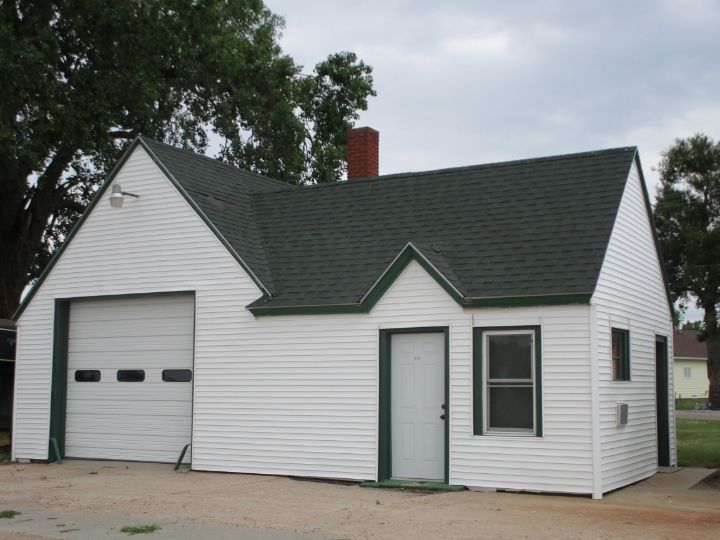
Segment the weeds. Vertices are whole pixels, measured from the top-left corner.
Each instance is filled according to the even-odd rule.
[[[124,526],[119,530],[130,535],[143,534],[147,534],[155,532],[157,530],[161,529],[160,525],[154,524],[149,525],[129,526]]]

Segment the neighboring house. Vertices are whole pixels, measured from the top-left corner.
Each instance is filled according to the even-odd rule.
[[[16,333],[15,325],[13,321],[5,319],[0,319],[0,431],[9,431],[12,425],[13,386],[14,380]]]
[[[698,341],[699,332],[692,330],[674,330],[673,336],[674,368],[674,389],[676,398],[708,398],[709,382],[707,368],[708,355],[706,343]]]
[[[634,147],[357,180],[355,174],[377,175],[377,132],[366,127],[350,133],[348,156],[351,181],[298,188],[140,137],[132,145],[16,314],[19,331],[13,458],[48,460],[50,436],[68,457],[172,462],[192,440],[186,460],[196,470],[360,480],[395,478],[434,480],[471,487],[590,494],[594,497],[655,474],[659,465],[675,465],[670,309],[638,153]]]

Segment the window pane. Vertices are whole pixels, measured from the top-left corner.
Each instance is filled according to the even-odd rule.
[[[532,379],[531,361],[532,339],[527,333],[518,335],[488,335],[489,363],[489,379]]]
[[[514,386],[510,387],[494,386],[489,386],[489,428],[520,429],[533,429],[533,388]]]
[[[162,380],[165,382],[190,382],[192,379],[192,371],[188,369],[168,369],[162,371]]]
[[[75,370],[75,382],[99,382],[101,379],[101,372],[98,370]]]
[[[118,370],[117,375],[117,382],[143,382],[145,379],[145,374],[144,370]]]
[[[611,341],[612,353],[612,366],[613,380],[620,381],[630,380],[629,358],[627,357],[628,347],[628,332],[615,329],[613,328]]]

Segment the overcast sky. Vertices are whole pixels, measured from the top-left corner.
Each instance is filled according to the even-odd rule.
[[[380,174],[440,168],[637,144],[651,193],[658,179],[654,170],[662,151],[678,138],[702,131],[717,139],[720,121],[720,0],[592,1],[415,1],[265,0],[271,10],[285,17],[286,25],[281,42],[284,50],[309,70],[333,51],[352,50],[373,67],[376,93],[357,125],[368,125],[380,131]]]
[[[489,1],[458,0],[432,1],[372,0],[265,0],[269,8],[287,19],[281,45],[307,71],[333,51],[352,50],[373,67],[376,93],[357,125],[368,125],[380,131],[380,174],[432,169],[631,145],[638,146],[649,191],[654,197],[660,154],[677,138],[703,132],[716,139],[720,136],[720,0],[609,0],[585,2],[567,0]],[[687,320],[700,319],[699,310],[689,309]]]

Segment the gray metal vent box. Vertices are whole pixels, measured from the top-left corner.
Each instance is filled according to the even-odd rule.
[[[616,403],[616,416],[617,426],[623,426],[628,424],[628,419],[629,407],[627,403]]]

